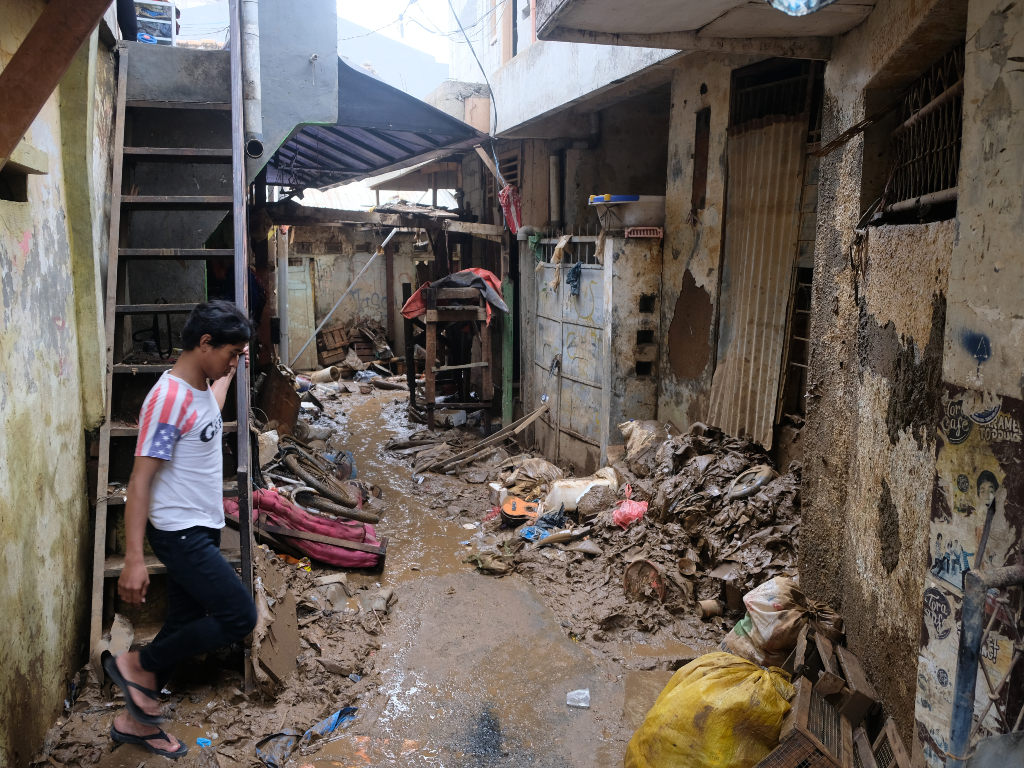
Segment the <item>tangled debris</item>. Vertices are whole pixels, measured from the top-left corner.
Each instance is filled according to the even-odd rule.
[[[273,603],[274,641],[254,650],[256,690],[244,692],[242,647],[237,645],[183,665],[162,690],[161,704],[166,716],[174,720],[167,730],[194,746],[196,738],[210,738],[223,766],[257,765],[255,743],[287,726],[305,731],[343,707],[361,708],[381,685],[375,663],[382,633],[386,632],[396,601],[390,590],[381,590],[370,574],[345,574],[324,570],[311,572],[272,555],[266,547],[259,547],[254,559],[264,611],[268,602]],[[98,681],[89,663],[76,675],[64,715],[56,721],[31,764],[43,766],[94,766],[115,747],[108,736],[111,724],[124,707],[119,688]],[[317,742],[304,748],[304,756],[316,752]],[[281,605],[290,606],[291,616],[282,615]],[[259,617],[265,631],[268,616]],[[361,722],[357,711],[354,722]]]
[[[492,482],[491,510],[475,510],[481,527],[470,539],[467,560],[484,573],[503,575],[514,571],[526,576],[547,599],[571,637],[599,644],[617,640],[644,641],[664,632],[693,647],[713,648],[742,614],[741,594],[774,576],[795,576],[800,515],[800,464],[792,461],[785,476],[776,474],[762,448],[703,424],[694,424],[686,434],[672,434],[659,422],[629,422],[619,426],[626,440],[626,454],[592,478],[564,478],[561,470],[540,457],[493,448],[447,471],[469,482]],[[465,451],[477,440],[465,429],[436,434],[420,433],[393,450],[411,454],[419,474]],[[497,504],[508,496],[540,503],[539,518],[564,504],[569,516],[562,532],[538,530],[535,524],[497,515]],[[635,522],[616,525],[615,512],[631,494]],[[708,622],[700,619],[703,612],[713,615]]]

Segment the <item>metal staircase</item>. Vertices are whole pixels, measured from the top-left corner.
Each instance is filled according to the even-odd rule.
[[[202,261],[232,258],[236,301],[247,312],[247,257],[246,190],[243,148],[241,39],[238,1],[231,0],[231,102],[183,102],[127,100],[130,57],[121,52],[118,68],[110,216],[110,243],[105,314],[106,348],[106,419],[99,432],[90,647],[96,647],[112,614],[116,593],[116,580],[123,568],[123,552],[119,553],[116,534],[124,513],[124,495],[120,488],[127,483],[125,453],[129,445],[133,449],[139,426],[117,421],[131,411],[134,401],[126,398],[128,377],[138,377],[132,384],[135,391],[149,388],[172,364],[151,359],[133,362],[139,356],[124,354],[134,339],[129,318],[148,315],[179,316],[191,312],[196,303],[129,303],[128,264],[134,261]],[[224,211],[232,215],[234,249],[181,248],[170,242],[159,248],[128,248],[130,215],[136,211]],[[126,130],[135,115],[154,110],[197,110],[230,113],[231,148],[135,146]],[[230,167],[232,195],[219,194],[141,195],[132,188],[131,169],[138,164],[221,164]],[[237,462],[237,481],[225,484],[227,492],[238,492],[240,508],[240,536],[235,548],[225,549],[224,555],[241,570],[242,580],[251,587],[251,500],[249,439],[237,438],[237,446],[232,446]],[[244,358],[238,364],[234,395],[238,416],[232,420],[225,414],[224,432],[228,441],[232,433],[248,437],[249,387],[236,384],[250,381]],[[155,557],[146,557],[151,575],[165,570]],[[112,463],[115,454],[122,459]]]

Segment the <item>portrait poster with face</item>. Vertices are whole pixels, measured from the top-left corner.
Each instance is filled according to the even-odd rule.
[[[1023,403],[1019,400],[947,386],[942,405],[942,416],[936,440],[936,469],[928,544],[916,702],[918,736],[927,765],[942,768],[946,762],[960,632],[964,576],[969,571],[1021,564],[1024,527],[1024,469],[1021,465]],[[985,622],[994,618],[993,630],[981,650],[983,670],[979,672],[976,694],[976,716],[980,716],[989,696],[985,676],[998,683],[1010,668],[1014,643],[1024,630],[1020,622],[1019,592],[1009,591],[1009,602],[1000,602],[1001,595],[988,595]],[[982,732],[999,733],[1004,730],[996,707],[990,707],[982,724]],[[1016,712],[1022,695],[1007,684],[1001,699]],[[1020,670],[1015,670],[1011,683],[1016,680]]]

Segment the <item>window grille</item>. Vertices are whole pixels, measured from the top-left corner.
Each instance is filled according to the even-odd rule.
[[[962,138],[963,84],[965,61],[964,46],[960,44],[945,55],[911,86],[898,108],[898,125],[891,134],[892,164],[884,200],[886,206],[893,210],[915,206],[897,206],[902,202],[908,201],[936,203],[955,200]]]

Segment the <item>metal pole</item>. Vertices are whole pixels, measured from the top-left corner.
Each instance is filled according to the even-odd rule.
[[[280,327],[280,338],[278,350],[278,360],[285,361],[289,359],[288,312],[288,264],[289,260],[288,243],[289,236],[287,232],[278,231],[278,315]]]
[[[346,290],[328,313],[309,339],[305,343],[295,356],[289,367],[293,366],[303,352],[314,339],[340,305],[344,299],[356,284],[378,255],[382,254],[384,249],[399,229],[395,228],[389,234],[371,257],[352,283]]]
[[[1012,566],[996,569],[967,572],[964,577],[964,595],[950,735],[950,748],[947,754],[946,768],[965,766],[974,716],[976,686],[981,643],[983,638],[986,594],[991,589],[999,589],[1024,583],[1024,566]]]
[[[232,158],[233,194],[234,277],[236,304],[248,317],[248,244],[245,178],[242,79],[241,27],[239,0],[229,0],[230,30]],[[251,526],[252,492],[250,481],[249,428],[248,424],[249,404],[249,374],[246,360],[243,355],[239,361],[236,374],[237,426],[237,475],[242,581],[252,593],[252,539]]]

